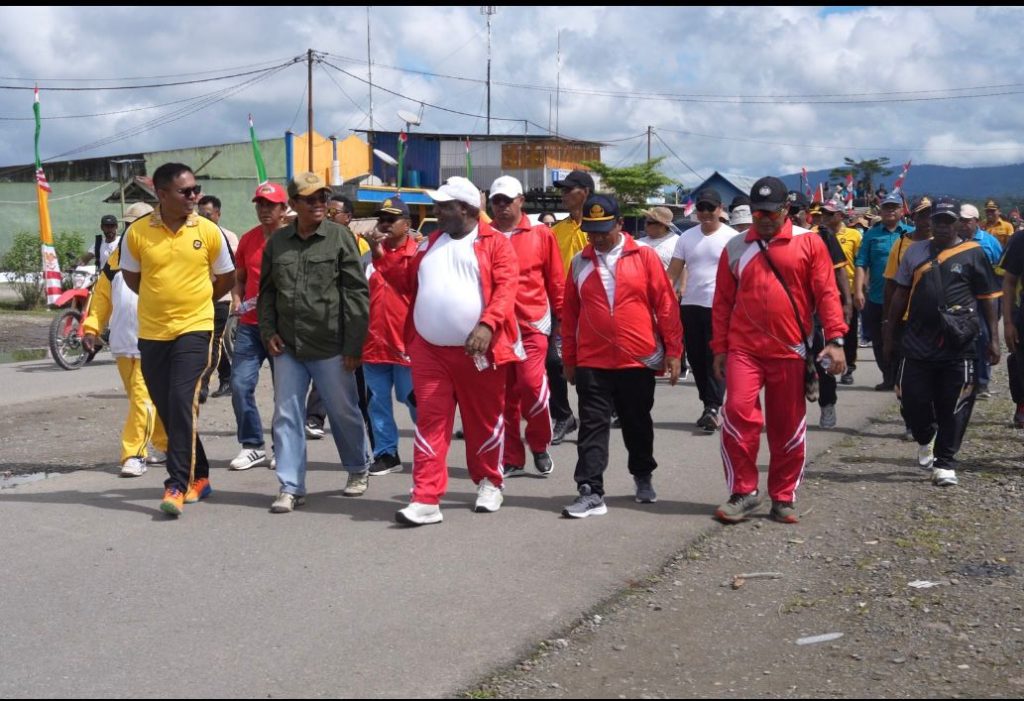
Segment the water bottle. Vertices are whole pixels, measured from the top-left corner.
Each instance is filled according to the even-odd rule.
[[[826,355],[819,360],[820,367],[824,370],[828,371],[832,365],[832,360],[830,356]]]

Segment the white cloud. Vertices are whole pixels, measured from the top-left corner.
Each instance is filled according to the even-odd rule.
[[[556,84],[556,35],[562,30],[562,88],[557,107],[560,133],[608,142],[642,134],[650,124],[678,156],[703,174],[715,170],[756,175],[835,166],[845,157],[876,157],[953,165],[998,164],[1024,160],[1021,95],[1010,94],[959,100],[849,104],[733,104],[642,100],[576,93],[571,90],[714,95],[814,95],[934,90],[1024,83],[1024,69],[1012,60],[1012,38],[1024,30],[1024,13],[1015,7],[970,8],[872,7],[843,12],[823,12],[818,8],[500,7],[493,19],[492,77],[496,82],[540,86]],[[300,7],[251,9],[226,7],[102,8],[29,8],[0,10],[0,84],[30,85],[13,79],[114,78],[195,73],[301,55],[310,47],[330,53],[329,61],[361,78],[367,77],[365,7]],[[373,82],[404,97],[373,90],[376,128],[398,129],[397,109],[417,109],[417,100],[480,116],[486,108],[482,83],[426,77],[385,68],[395,66],[484,80],[487,60],[485,21],[477,6],[413,7],[372,7]],[[253,112],[262,137],[305,128],[305,66],[297,65],[204,109],[141,134],[79,154],[85,157],[246,139],[246,114]],[[44,91],[43,115],[81,114],[132,109],[225,90],[238,80],[138,91],[66,92]],[[350,128],[368,128],[368,88],[364,83],[326,67],[314,73],[317,130],[344,136]],[[180,109],[181,105],[112,116],[44,122],[44,158],[104,139]],[[523,119],[547,127],[552,92],[494,84],[491,115],[493,133],[523,133]],[[32,158],[32,122],[0,120],[0,164],[28,163]],[[484,130],[484,119],[456,115],[426,106],[422,130],[459,133]],[[31,117],[31,93],[0,89],[0,118]],[[647,142],[638,139],[614,144],[604,152],[607,162],[643,158]],[[692,185],[696,177],[673,155],[664,162],[670,175]],[[668,153],[656,137],[651,147],[655,156]],[[723,138],[694,137],[679,130]]]

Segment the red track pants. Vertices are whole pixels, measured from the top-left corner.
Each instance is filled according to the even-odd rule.
[[[500,367],[480,371],[462,347],[434,346],[417,335],[409,346],[414,391],[417,405],[417,418],[414,443],[412,501],[428,504],[438,504],[446,491],[448,479],[447,456],[451,441],[456,404],[460,411],[465,438],[467,467],[474,484],[486,478],[499,488],[504,484],[501,469],[504,447],[504,424],[503,415],[507,369]]]
[[[793,501],[804,471],[806,450],[806,405],[804,393],[804,361],[798,358],[786,359],[761,358],[742,352],[730,351],[726,363],[726,393],[722,416],[722,454],[727,483],[731,493],[748,494],[758,489],[759,477],[757,462],[761,428],[765,424],[759,395],[761,388],[765,387],[765,403],[770,459],[767,489],[772,500],[788,502]]]
[[[525,449],[520,433],[520,421],[524,416],[527,424],[525,433],[526,441],[533,453],[547,451],[552,441],[552,422],[549,407],[550,391],[546,369],[546,358],[548,347],[548,337],[540,332],[525,332],[522,339],[527,356],[525,362],[509,364],[507,371],[506,398],[504,415],[506,431],[505,463],[521,467],[525,465]]]

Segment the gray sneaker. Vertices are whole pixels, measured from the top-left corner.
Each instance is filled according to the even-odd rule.
[[[652,476],[649,474],[640,476],[634,476],[636,488],[635,499],[637,503],[648,504],[657,502],[657,496],[652,484]]]
[[[358,473],[349,473],[348,479],[345,487],[341,493],[345,496],[362,496],[367,490],[369,482],[369,471],[365,471]]]
[[[757,491],[749,494],[733,494],[727,502],[718,507],[714,514],[716,518],[726,523],[737,523],[746,519],[748,514],[755,509],[762,503]]]
[[[826,405],[821,407],[821,412],[819,426],[827,429],[835,427],[837,423],[836,410],[834,403],[833,405]]]
[[[295,508],[305,504],[305,497],[281,491],[269,510],[273,513],[291,513]]]
[[[573,503],[562,510],[562,516],[569,518],[576,518],[580,519],[595,515],[605,515],[607,512],[607,508],[601,495],[593,493],[590,485],[583,484],[579,488],[579,495]]]

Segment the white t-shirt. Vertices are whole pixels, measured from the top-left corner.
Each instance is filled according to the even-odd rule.
[[[416,331],[429,343],[439,346],[463,346],[468,336],[479,322],[483,309],[483,301],[479,265],[474,248],[474,243],[478,237],[478,228],[457,241],[444,232],[435,242],[421,261],[418,271],[418,290],[413,312]]]
[[[652,239],[648,237],[644,237],[637,240],[638,245],[650,247],[657,253],[664,267],[667,269],[671,262],[679,236],[678,234],[670,233],[659,239]]]
[[[598,262],[597,268],[608,299],[609,308],[614,310],[614,302],[616,285],[615,278],[615,270],[617,262],[623,251],[625,239],[623,237],[619,243],[607,253],[601,253],[595,250],[595,252]]]
[[[672,258],[683,260],[687,267],[686,290],[680,301],[680,305],[690,305],[711,308],[713,303],[719,260],[727,242],[740,233],[727,225],[722,224],[714,234],[704,235],[699,225],[691,228],[680,235]]]

